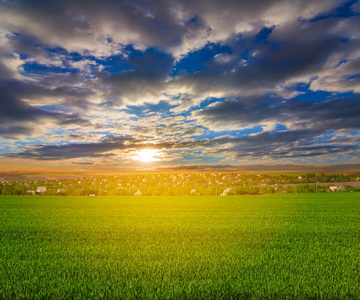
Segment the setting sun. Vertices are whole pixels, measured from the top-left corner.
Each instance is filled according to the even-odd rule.
[[[136,159],[145,162],[150,162],[158,160],[156,157],[158,154],[158,150],[154,149],[143,149],[137,153],[137,155]]]

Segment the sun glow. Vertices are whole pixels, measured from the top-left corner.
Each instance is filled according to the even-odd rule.
[[[155,149],[144,149],[138,152],[137,151],[137,155],[136,159],[145,162],[149,162],[156,161],[158,160],[157,156],[159,151]]]

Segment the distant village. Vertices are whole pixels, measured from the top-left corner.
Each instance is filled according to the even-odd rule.
[[[319,174],[311,173],[300,175],[278,175],[256,174],[226,173],[213,172],[209,173],[146,173],[112,176],[92,176],[71,178],[31,180],[19,180],[15,178],[0,177],[0,195],[37,195],[60,196],[103,196],[107,195],[148,196],[197,196],[201,195],[214,196],[242,195],[284,193],[313,193],[336,192],[360,192],[360,172],[349,174]]]

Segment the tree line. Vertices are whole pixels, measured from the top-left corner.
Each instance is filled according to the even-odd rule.
[[[251,174],[215,172],[209,173],[199,172],[197,173],[152,173],[124,174],[116,176],[87,176],[76,178],[45,180],[20,180],[16,177],[3,180],[0,184],[0,195],[38,195],[79,196],[129,195],[156,196],[215,195],[235,195],[258,194],[289,193],[316,193],[331,192],[330,186],[336,182],[359,182],[360,173],[344,174],[309,173],[300,175],[290,174]],[[338,188],[333,192],[360,192],[360,182],[358,186],[346,185]],[[317,183],[327,183],[322,185]]]

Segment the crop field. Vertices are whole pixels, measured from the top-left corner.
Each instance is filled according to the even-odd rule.
[[[0,197],[0,298],[5,299],[238,299],[284,299],[288,298],[305,299],[358,299],[360,292],[360,193],[326,193],[322,194],[306,194],[212,197],[80,197],[11,196]]]

